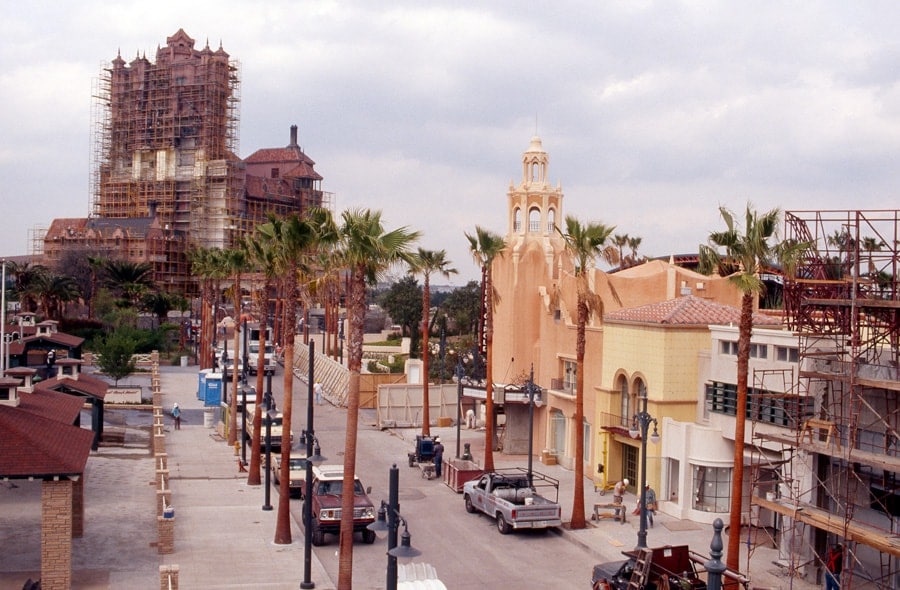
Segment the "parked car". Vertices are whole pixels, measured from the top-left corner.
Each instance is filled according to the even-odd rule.
[[[289,489],[291,497],[302,498],[305,492],[308,463],[305,450],[300,451],[292,451],[289,466]],[[280,485],[281,466],[282,458],[279,453],[276,457],[273,467],[273,478],[276,485]]]
[[[343,465],[324,465],[313,467],[313,495],[303,500],[312,502],[311,510],[312,514],[311,532],[313,545],[319,546],[324,544],[326,533],[338,535],[340,531],[340,524],[342,512],[343,480]],[[375,521],[375,507],[367,495],[372,489],[364,489],[360,480],[356,477],[352,492],[354,496],[354,513],[353,524],[354,532],[361,532],[363,541],[369,545],[375,541],[375,532],[366,528]],[[306,519],[306,510],[303,514]]]

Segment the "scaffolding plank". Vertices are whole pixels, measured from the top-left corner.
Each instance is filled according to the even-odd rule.
[[[854,521],[848,522],[834,514],[808,504],[781,500],[769,500],[760,496],[752,495],[752,503],[783,515],[792,519],[870,547],[900,558],[900,536]]]

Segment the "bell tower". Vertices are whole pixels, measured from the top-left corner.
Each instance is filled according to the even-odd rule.
[[[534,136],[522,157],[522,178],[517,187],[512,180],[508,190],[508,231],[506,241],[511,247],[514,261],[527,246],[540,245],[549,268],[553,266],[554,250],[553,244],[561,239],[555,227],[563,225],[562,201],[563,197],[561,186],[552,187],[549,180],[549,156],[542,146],[541,137]]]

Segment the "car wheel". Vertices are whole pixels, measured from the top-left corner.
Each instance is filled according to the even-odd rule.
[[[325,533],[317,525],[313,520],[312,536],[312,544],[315,546],[321,546],[325,544]]]
[[[498,531],[502,534],[509,534],[512,530],[511,526],[505,519],[502,514],[498,513],[496,518]]]
[[[364,543],[369,544],[373,544],[376,539],[376,532],[368,529],[364,529],[362,532],[362,536]]]
[[[466,511],[469,513],[475,513],[476,509],[473,504],[470,496],[466,495],[464,499]]]

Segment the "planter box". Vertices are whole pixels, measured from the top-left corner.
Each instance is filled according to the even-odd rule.
[[[466,482],[479,478],[485,472],[474,462],[455,459],[445,460],[443,466],[443,479],[445,484],[457,493],[461,493]]]

